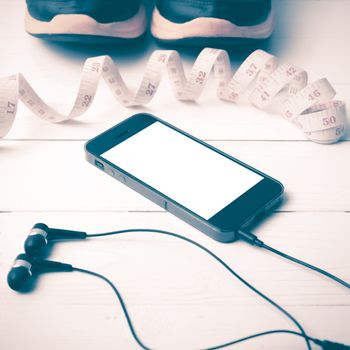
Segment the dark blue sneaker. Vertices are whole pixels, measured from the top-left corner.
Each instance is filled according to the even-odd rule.
[[[90,41],[94,42],[105,41],[105,39],[134,39],[140,37],[145,31],[147,22],[145,8],[140,4],[140,0],[129,0],[125,1],[113,0],[26,0],[27,8],[25,19],[25,27],[27,32],[35,36],[49,39],[69,41]]]
[[[272,33],[274,25],[271,0],[158,0],[153,13],[151,28],[151,32],[156,39],[167,42],[176,41],[189,41],[193,44],[206,42],[206,39],[220,39],[220,42],[227,40],[228,43],[230,40],[263,39],[268,38]]]

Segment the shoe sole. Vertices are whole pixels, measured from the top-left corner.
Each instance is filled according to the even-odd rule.
[[[101,45],[111,44],[122,45],[127,45],[132,43],[134,44],[142,41],[145,37],[144,33],[140,36],[133,38],[124,38],[103,36],[83,34],[36,34],[28,33],[37,38],[53,42],[64,43],[84,44]]]
[[[59,41],[81,41],[89,43],[102,42],[119,41],[123,42],[127,40],[140,38],[145,32],[147,23],[146,16],[146,12],[144,6],[140,6],[139,12],[132,17],[124,21],[105,23],[100,23],[88,15],[78,14],[64,14],[56,15],[52,20],[47,22],[38,20],[31,16],[27,9],[25,16],[25,28],[28,33],[34,36],[47,39]]]
[[[154,37],[155,40],[162,46],[169,48],[175,45],[177,46],[190,47],[188,46],[203,47],[212,47],[226,49],[229,47],[237,47],[251,49],[257,49],[261,48],[261,45],[265,45],[265,42],[268,42],[269,38],[256,39],[244,38],[222,37],[194,37],[178,39],[167,40],[161,39]]]
[[[154,37],[159,41],[167,43],[176,42],[180,42],[184,44],[196,44],[200,45],[215,41],[223,43],[231,42],[232,43],[240,43],[243,41],[255,41],[267,39],[271,36],[274,26],[274,16],[272,10],[264,22],[253,26],[238,26],[228,20],[208,17],[201,17],[182,23],[175,23],[170,21],[161,15],[156,7],[152,14],[151,32]]]

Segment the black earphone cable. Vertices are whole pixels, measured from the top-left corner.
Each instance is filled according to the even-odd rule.
[[[266,244],[265,244],[261,247],[276,254],[284,258],[294,262],[308,268],[321,274],[342,285],[349,289],[350,289],[350,284],[336,276],[322,269],[303,261],[293,257],[276,249],[271,247]]]
[[[139,345],[142,349],[146,350],[150,350],[150,348],[146,347],[142,342],[137,335],[132,323],[130,316],[127,310],[126,305],[123,299],[116,286],[106,277],[101,274],[85,269],[74,267],[73,266],[73,271],[75,271],[83,273],[88,274],[101,279],[104,281],[112,288],[118,299],[122,308],[123,312],[128,324],[128,326],[131,332],[134,339]]]
[[[315,339],[309,336],[305,336],[301,333],[289,330],[269,330],[271,331],[267,331],[259,333],[258,333],[241,338],[224,344],[207,349],[205,350],[214,350],[221,349],[228,346],[237,344],[246,341],[263,336],[267,335],[276,334],[290,334],[295,335],[314,342],[317,342],[317,339]]]
[[[281,312],[295,324],[300,331],[300,335],[304,338],[308,350],[311,350],[310,339],[301,325],[288,311],[257,289],[243,278],[214,253],[199,243],[184,236],[169,231],[154,229],[125,229],[127,230],[122,230],[104,233],[89,234],[85,237],[91,238],[115,235],[124,233],[147,232],[154,233],[158,233],[178,238],[194,245],[207,253],[217,261],[242,283]],[[129,327],[136,341],[143,349],[147,349],[137,337],[124,303],[119,293],[111,282],[101,275],[85,270],[74,268],[77,271],[89,273],[105,280],[113,289],[116,293],[121,304],[129,325]],[[209,350],[217,349],[218,347],[207,349]],[[226,346],[231,345],[230,344],[224,345]]]
[[[147,350],[152,350],[145,346],[142,342],[137,335],[132,323],[131,318],[127,310],[126,305],[121,295],[115,285],[106,277],[98,273],[85,269],[73,267],[73,271],[84,273],[101,279],[107,283],[113,290],[117,297],[121,305],[124,314],[128,324],[130,330],[134,339],[139,345],[142,349]],[[280,333],[289,334],[299,336],[314,342],[317,342],[317,339],[311,337],[306,335],[306,336],[301,333],[289,330],[271,330],[247,336],[230,342],[213,347],[205,349],[206,350],[215,350],[224,348],[228,346],[233,345],[259,337],[272,334],[282,334]]]
[[[291,256],[276,249],[266,244],[262,241],[257,238],[257,236],[252,233],[246,231],[238,230],[238,234],[241,239],[250,244],[258,247],[263,248],[273,253],[291,261],[321,274],[342,285],[350,290],[350,284],[336,276],[322,269],[301,260]]]

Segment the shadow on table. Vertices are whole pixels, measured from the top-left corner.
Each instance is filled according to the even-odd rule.
[[[283,207],[284,209],[285,205],[289,200],[289,193],[285,192],[282,197],[280,201],[270,210],[263,215],[250,226],[249,226],[248,230],[251,232],[257,232],[259,228],[265,224],[270,220],[276,217],[279,213],[284,212]],[[263,241],[264,241],[264,239],[263,235],[259,235],[258,238]]]

